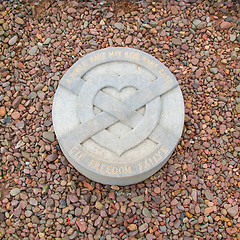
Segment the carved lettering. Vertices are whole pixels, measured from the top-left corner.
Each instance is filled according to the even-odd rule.
[[[93,62],[101,60],[105,58],[105,52],[101,52],[101,53],[95,55],[91,57],[90,58],[90,62],[93,63]]]
[[[72,77],[74,77],[79,74],[79,72],[83,69],[88,65],[86,61],[82,61],[80,65],[76,66],[70,75]]]
[[[133,59],[139,60],[139,58],[140,58],[138,53],[126,52],[125,53],[125,58],[126,58],[130,59],[128,58]]]
[[[162,67],[159,71],[159,73],[161,76],[164,71],[164,69]]]
[[[102,164],[100,170],[100,172],[104,173],[104,170],[107,166],[104,164]]]
[[[166,154],[168,151],[168,149],[163,146],[161,146],[160,150]]]
[[[144,56],[142,58],[145,63],[151,67],[155,68],[159,65],[154,61],[152,61],[148,58]]]
[[[94,169],[98,172],[100,172],[104,174],[110,175],[114,175],[118,174],[122,175],[126,175],[130,173],[131,173],[131,166],[115,166],[102,164],[96,161],[92,160],[91,160],[88,165],[90,167]]]
[[[98,172],[98,169],[100,165],[100,163],[96,162],[95,161],[93,168],[95,168]]]
[[[127,166],[129,167],[125,166],[125,173],[131,173],[131,167],[129,166]]]
[[[156,163],[157,163],[162,159],[161,152],[159,151],[155,154],[154,154],[153,158]]]
[[[70,151],[70,153],[74,155],[77,159],[79,159],[85,156],[85,154],[81,152],[77,146],[76,146],[72,147],[72,149]]]
[[[168,76],[166,71],[162,68],[159,70],[159,73],[163,79],[164,77],[165,79],[168,83],[172,82],[172,79]]]
[[[111,51],[110,53],[109,51],[109,56],[121,56],[122,52],[120,51]]]
[[[173,81],[169,76],[166,76],[165,80],[169,83]]]
[[[112,173],[114,176],[117,172],[119,170],[115,167],[112,167]]]
[[[145,160],[144,167],[145,169],[149,167],[150,167],[150,165],[147,160]]]
[[[71,148],[73,149],[70,150],[70,153],[73,153],[77,151],[79,149],[77,148],[79,147],[75,146]]]
[[[93,162],[95,161],[91,160],[88,165],[89,166],[91,166],[95,163]]]
[[[75,154],[75,158],[76,156],[78,160],[79,159],[85,156],[85,154],[84,154],[80,151],[79,151]]]
[[[141,172],[143,172],[143,170],[149,169],[155,164],[160,162],[163,158],[162,153],[167,154],[168,150],[163,144],[162,146],[161,146],[159,151],[152,155],[152,157],[144,160],[143,162],[138,164],[139,170]]]

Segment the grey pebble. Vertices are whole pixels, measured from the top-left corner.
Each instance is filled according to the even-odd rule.
[[[8,43],[10,44],[8,45],[12,45],[11,46],[15,44],[17,42],[18,38],[18,36],[16,35],[14,36],[10,39]]]
[[[36,54],[38,50],[38,46],[33,46],[29,51],[29,55],[33,55],[32,56]]]

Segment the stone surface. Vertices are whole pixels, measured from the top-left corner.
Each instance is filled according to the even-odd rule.
[[[58,240],[81,239],[100,240],[135,239],[178,239],[182,240],[199,239],[222,239],[236,240],[240,239],[240,211],[239,207],[240,191],[239,171],[240,139],[240,87],[239,83],[240,71],[239,51],[240,37],[239,32],[240,6],[237,0],[211,1],[191,0],[181,1],[114,1],[110,0],[92,1],[32,1],[6,0],[0,2],[0,34],[1,38],[0,85],[0,213],[0,239],[54,239]],[[51,110],[55,91],[62,76],[78,59],[90,52],[110,46],[125,46],[125,40],[129,34],[133,37],[130,47],[144,51],[157,58],[168,67],[178,80],[183,94],[187,116],[182,136],[174,153],[161,170],[141,183],[121,187],[103,185],[86,178],[66,160],[56,139],[52,142],[43,138],[43,132],[53,132],[52,112],[45,112],[46,107]],[[219,27],[223,21],[231,22],[232,26],[226,30]],[[35,55],[29,55],[28,50],[37,45],[39,49]],[[80,201],[73,203],[67,197],[74,193]],[[52,162],[45,160],[51,154],[57,154],[57,159]],[[19,40],[13,45],[9,45],[9,40],[17,35]],[[15,196],[11,196],[10,191],[15,188],[22,190]],[[37,225],[32,222],[32,215],[37,216],[41,222]],[[178,46],[172,43],[173,38],[179,38],[182,44]],[[23,26],[14,21],[18,16],[24,20]],[[213,201],[206,198],[206,190],[213,194]],[[125,25],[122,30],[115,27],[116,21]],[[11,116],[16,110],[21,116],[15,120]],[[140,233],[139,229],[145,222],[149,227]],[[31,197],[39,202],[36,206],[29,203]],[[178,15],[172,15],[172,6],[177,7]],[[151,214],[151,218],[144,216],[146,207]],[[98,46],[90,45],[88,38],[97,42]],[[133,197],[142,196],[139,202],[132,202]],[[76,9],[75,14],[66,12],[70,7]],[[104,18],[109,11],[115,15],[108,19]],[[210,73],[210,68],[218,68],[217,74]],[[232,52],[237,53],[237,60],[233,60],[231,57]],[[198,27],[193,24],[194,18],[200,20]],[[43,56],[49,59],[49,65],[45,64],[43,60]],[[81,233],[77,223],[84,222]],[[200,61],[194,66],[191,61],[196,58]],[[205,29],[198,29],[206,24]],[[92,31],[99,33],[93,36]]]
[[[184,121],[184,106],[181,91],[176,80],[169,70],[161,63],[146,53],[136,50],[124,48],[109,48],[88,54],[76,63],[67,72],[62,78],[54,99],[53,112],[54,129],[62,149],[68,160],[82,173],[93,180],[108,184],[124,185],[138,182],[150,176],[163,166],[171,155],[181,135]],[[49,139],[48,133],[44,133],[44,138]]]

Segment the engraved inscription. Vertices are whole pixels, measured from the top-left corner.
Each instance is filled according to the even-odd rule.
[[[122,55],[122,51],[111,51],[109,52],[109,56],[113,57],[111,56],[113,56],[117,57]]]
[[[164,78],[164,79],[167,83],[171,83],[173,80],[169,77],[171,76],[167,75],[166,71],[162,68],[161,68],[158,73],[159,73],[162,78]]]
[[[166,155],[167,154],[169,150],[165,147],[163,145],[159,148],[161,149],[150,158],[146,159],[142,162],[141,161],[138,165],[140,172],[142,172],[146,170],[151,168],[153,166],[158,163],[163,159],[163,155]]]
[[[137,53],[129,52],[125,52],[124,56],[125,56],[126,59],[132,59],[139,60],[140,59],[140,55]]]
[[[81,70],[82,70],[86,67],[87,67],[88,64],[84,59],[79,65],[75,67],[75,68],[70,75],[72,77],[74,77],[78,75]]]
[[[71,154],[74,155],[75,158],[80,159],[84,157],[85,156],[87,156],[83,153],[82,153],[80,149],[78,148],[80,147],[75,146],[73,147],[72,148],[70,151]]]
[[[106,55],[105,57],[105,52],[100,52],[102,53],[95,54],[95,55],[90,57],[90,62],[92,63],[97,61],[101,61],[101,60],[105,59]]]
[[[158,65],[155,61],[152,61],[148,58],[144,56],[142,58],[145,63],[150,67],[156,68]]]
[[[104,174],[113,175],[119,174],[122,175],[126,175],[131,174],[132,170],[130,165],[124,166],[117,166],[109,165],[97,162],[98,161],[90,160],[88,166],[96,171]]]

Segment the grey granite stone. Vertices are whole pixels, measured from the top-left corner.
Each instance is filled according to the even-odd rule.
[[[141,51],[128,48],[106,48],[86,55],[73,65],[65,74],[61,80],[54,98],[53,107],[53,123],[55,132],[63,153],[73,166],[90,179],[106,184],[124,185],[136,183],[146,179],[160,169],[168,160],[175,148],[181,136],[184,122],[184,104],[180,88],[175,78],[169,70],[155,58]]]

